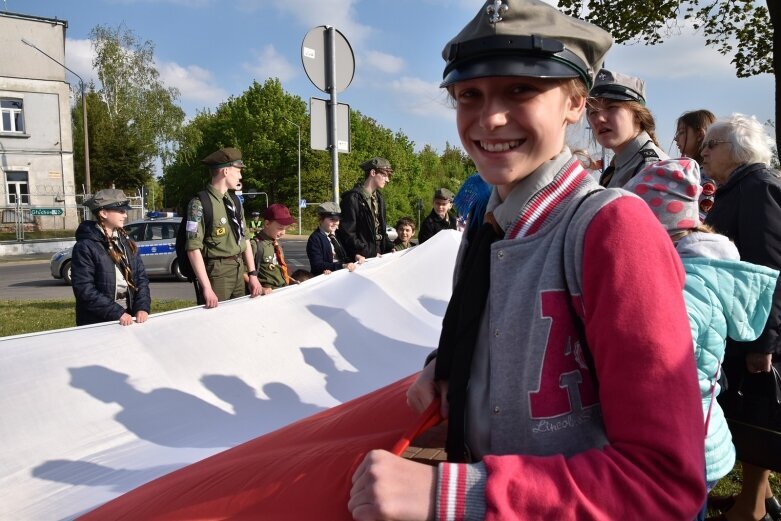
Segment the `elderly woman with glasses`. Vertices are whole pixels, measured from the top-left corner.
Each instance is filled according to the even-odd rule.
[[[730,238],[736,245],[742,260],[776,269],[781,268],[781,182],[780,173],[769,166],[773,153],[773,141],[755,117],[733,114],[730,118],[716,121],[708,129],[702,147],[703,167],[708,175],[719,184],[713,206],[705,221],[717,231]],[[762,427],[775,427],[768,424],[767,411],[748,417],[749,407],[743,407],[742,411],[730,410],[729,401],[740,390],[743,396],[756,395],[772,391],[773,370],[781,370],[781,286],[776,286],[770,316],[761,336],[753,342],[736,342],[728,339],[723,370],[729,382],[729,389],[719,397],[728,415]],[[727,510],[725,519],[762,519],[766,512],[776,520],[781,512],[778,501],[773,497],[768,481],[769,470],[743,461],[743,487],[738,496],[711,501],[712,505]],[[735,436],[735,442],[740,456],[741,440]]]

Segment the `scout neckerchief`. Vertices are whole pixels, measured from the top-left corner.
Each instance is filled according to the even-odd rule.
[[[245,235],[245,232],[243,228],[243,223],[238,219],[237,210],[230,194],[226,193],[223,197],[223,200],[230,223],[230,225],[236,239],[237,244],[241,245],[241,243]]]
[[[133,274],[129,262],[126,249],[119,236],[117,235],[113,235],[109,236],[106,229],[101,225],[103,231],[107,238],[107,251],[111,259],[120,270],[128,285],[128,287],[134,291],[137,289],[133,278]],[[120,233],[115,231],[116,234]]]
[[[492,213],[488,212],[484,217],[484,223],[478,230],[468,245],[458,281],[455,286],[443,320],[436,362],[435,375],[436,380],[447,380],[449,411],[446,451],[450,461],[464,462],[467,458],[464,431],[467,390],[471,367],[481,319],[486,305],[490,284],[490,250],[493,243],[504,235],[495,220]]]
[[[288,274],[288,270],[281,247],[276,239],[273,239],[272,242],[277,261],[279,265],[284,278],[286,284],[289,285],[291,280]]]

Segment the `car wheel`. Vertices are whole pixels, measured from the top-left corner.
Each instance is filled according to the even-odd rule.
[[[71,261],[67,261],[62,265],[61,271],[62,277],[67,285],[72,285],[71,272]]]
[[[181,272],[177,259],[174,259],[173,263],[172,264],[172,272],[177,281],[185,282],[188,280]]]

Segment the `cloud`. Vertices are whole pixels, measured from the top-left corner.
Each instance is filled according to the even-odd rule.
[[[160,62],[157,66],[162,82],[168,86],[177,88],[180,92],[182,101],[203,102],[214,106],[227,98],[227,92],[216,84],[211,72],[196,65],[182,66],[173,62]]]
[[[272,44],[265,46],[261,53],[255,52],[256,56],[256,63],[243,63],[242,67],[255,75],[258,80],[275,77],[284,82],[294,77],[298,74],[298,68],[293,66],[287,59],[276,50]]]
[[[468,12],[474,13],[477,6],[479,9],[479,4],[475,2],[475,0],[421,0],[426,4],[437,6],[441,6],[443,8],[451,9],[454,7],[462,9]],[[547,0],[542,0],[549,3],[551,3]]]
[[[406,63],[402,58],[378,51],[367,51],[361,64],[388,74],[396,74],[402,71]]]
[[[438,82],[428,82],[418,78],[406,76],[392,81],[388,86],[394,95],[394,103],[403,111],[416,116],[428,118],[432,117],[449,121],[455,121],[455,112],[449,104],[444,90],[440,88]]]
[[[226,98],[227,94],[223,89],[216,85],[210,71],[194,65],[182,66],[173,62],[159,62],[155,64],[160,74],[160,78],[165,85],[175,87],[180,90],[183,101],[207,102],[213,104]],[[95,52],[89,39],[66,39],[65,54],[66,65],[84,78],[85,82],[98,84],[97,72],[93,68],[92,63],[95,57]]]
[[[275,8],[281,12],[294,18],[300,26],[309,29],[317,26],[328,25],[337,28],[353,46],[364,42],[372,31],[370,27],[358,22],[355,7],[357,0],[302,0],[288,1],[273,2]],[[268,0],[240,0],[239,8],[245,11],[254,12],[268,7],[270,3]]]
[[[94,50],[89,39],[66,39],[65,46],[65,64],[83,78],[87,85],[91,82],[97,83],[97,74],[92,65],[95,55]]]
[[[607,63],[609,68],[645,78],[684,79],[695,79],[700,80],[704,77],[722,78],[736,75],[734,67],[730,62],[731,58],[720,54],[712,47],[706,47],[702,34],[688,33],[670,37],[663,44],[648,46],[640,44],[628,45],[615,45],[607,56]]]

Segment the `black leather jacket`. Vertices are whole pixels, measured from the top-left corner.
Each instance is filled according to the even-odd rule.
[[[380,192],[376,191],[379,213],[379,230],[375,230],[374,217],[368,202],[362,192],[362,184],[358,183],[352,190],[343,193],[341,201],[341,221],[336,233],[338,240],[345,249],[349,261],[355,260],[355,255],[359,254],[367,258],[375,257],[379,254],[393,251],[393,245],[387,236],[384,198]]]
[[[419,244],[421,244],[432,237],[440,231],[450,229],[456,230],[456,218],[449,214],[443,219],[432,209],[429,215],[423,220],[418,235]]]

